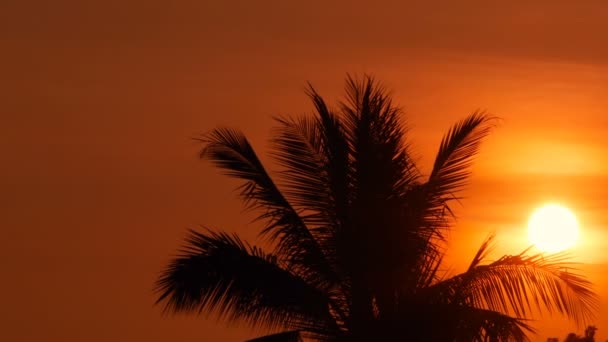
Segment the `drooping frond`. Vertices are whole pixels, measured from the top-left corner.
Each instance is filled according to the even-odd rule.
[[[313,259],[309,258],[298,263],[298,273],[308,281],[321,288],[330,288],[341,281],[335,270],[337,269],[333,257],[335,253],[334,237],[336,229],[335,220],[335,204],[330,192],[329,179],[327,168],[327,159],[324,154],[322,131],[316,120],[302,117],[297,119],[281,118],[276,118],[279,125],[274,133],[272,154],[282,168],[280,175],[281,186],[287,199],[298,212],[299,216],[310,232],[320,249],[324,258]]]
[[[300,332],[296,330],[297,331],[290,331],[274,334],[264,336],[248,340],[247,342],[303,342]]]
[[[572,272],[571,263],[566,263],[564,254],[557,254],[546,256],[542,254],[530,255],[521,254],[512,256],[505,256],[496,261],[486,265],[472,264],[467,272],[444,281],[433,286],[430,290],[438,300],[492,310],[507,314],[514,313],[521,318],[532,313],[534,309],[560,313],[580,324],[591,320],[598,305],[598,298],[592,290],[592,284],[582,276]],[[484,243],[482,248],[488,248]]]
[[[213,162],[228,175],[246,181],[241,187],[241,195],[252,209],[257,209],[262,213],[257,219],[266,221],[266,226],[262,233],[277,242],[277,253],[286,259],[290,264],[290,268],[302,268],[306,267],[309,272],[312,267],[318,267],[319,273],[329,274],[328,266],[323,253],[317,242],[297,212],[286,199],[266,171],[249,142],[243,134],[234,130],[224,128],[213,130],[200,140],[206,144],[200,157],[209,159]]]
[[[163,302],[166,310],[178,312],[203,311],[208,313],[215,312],[221,318],[231,321],[239,320],[248,322],[252,325],[274,328],[279,327],[317,331],[326,329],[334,324],[329,309],[329,303],[326,295],[308,284],[302,279],[283,268],[275,256],[266,254],[256,247],[252,247],[243,242],[236,236],[208,231],[204,233],[191,231],[181,254],[171,261],[158,280],[157,289],[159,294],[158,303]]]
[[[300,266],[301,274],[309,281],[322,288],[328,288],[337,284],[343,280],[336,272],[335,251],[335,235],[339,225],[336,215],[336,201],[332,195],[331,174],[329,170],[329,159],[325,154],[324,140],[322,130],[317,120],[301,117],[296,119],[284,118],[276,118],[279,124],[273,136],[273,155],[281,167],[281,186],[284,190],[285,196],[298,212],[302,220],[319,246],[325,259],[321,260],[322,264],[313,263],[315,260],[307,260],[305,265]]]
[[[273,133],[273,155],[280,165],[283,166],[281,183],[284,187],[286,196],[294,206],[318,212],[328,211],[330,202],[325,171],[325,159],[322,153],[322,139],[319,127],[314,119],[302,117],[296,119],[277,117],[276,120],[279,124]]]

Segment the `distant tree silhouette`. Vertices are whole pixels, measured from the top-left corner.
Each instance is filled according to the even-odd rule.
[[[597,331],[597,327],[596,327],[592,325],[586,328],[584,338],[586,339],[583,341],[588,342],[594,342],[595,340],[595,332]]]
[[[190,232],[179,255],[171,261],[158,280],[159,301],[170,311],[215,313],[227,321],[243,321],[255,326],[285,332],[262,337],[256,341],[291,341],[303,336],[324,341],[487,341],[526,340],[526,333],[533,331],[524,318],[534,306],[563,314],[579,322],[587,321],[597,303],[587,280],[577,274],[563,271],[563,255],[508,255],[489,263],[485,262],[493,244],[492,235],[482,244],[464,273],[449,278],[442,263],[446,247],[446,234],[453,226],[454,216],[450,204],[458,198],[470,175],[470,167],[482,141],[494,125],[494,119],[483,113],[473,113],[452,127],[443,138],[430,173],[425,177],[414,163],[399,107],[394,106],[390,95],[370,77],[359,80],[348,77],[345,101],[333,111],[311,86],[308,93],[316,109],[315,117],[278,118],[271,154],[280,168],[278,183],[272,178],[243,134],[234,129],[218,128],[203,136],[202,158],[211,161],[228,175],[241,181],[240,196],[266,225],[261,234],[268,242],[265,249],[245,242],[236,235],[209,229]]]
[[[569,333],[564,341],[567,342],[595,342],[595,332],[598,330],[596,326],[591,325],[586,328],[583,336],[579,336],[575,333]]]

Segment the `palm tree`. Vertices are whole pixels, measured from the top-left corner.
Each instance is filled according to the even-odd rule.
[[[204,147],[200,157],[211,161],[229,176],[241,180],[240,195],[248,208],[258,213],[257,219],[266,223],[261,235],[266,238],[263,248],[245,242],[235,235],[213,230],[190,231],[183,248],[162,273],[157,283],[158,299],[169,312],[213,312],[229,322],[241,321],[279,333],[262,337],[256,341],[294,341],[304,336],[323,341],[403,340],[408,341],[523,341],[532,329],[525,318],[535,307],[561,313],[578,322],[588,322],[597,303],[588,281],[581,276],[564,270],[565,257],[521,254],[505,256],[493,262],[485,262],[493,244],[492,235],[483,243],[465,273],[448,278],[442,266],[446,237],[455,220],[450,204],[457,199],[470,174],[469,169],[482,141],[491,131],[496,119],[477,111],[453,126],[444,137],[429,175],[424,177],[412,159],[400,109],[393,105],[390,94],[369,76],[361,80],[347,77],[346,100],[335,110],[330,109],[311,85],[308,92],[316,110],[315,117],[276,118],[278,128],[274,133],[272,155],[280,168],[277,183],[265,169],[246,137],[236,129],[218,128],[201,137]]]

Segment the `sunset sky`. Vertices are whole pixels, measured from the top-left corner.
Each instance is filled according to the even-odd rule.
[[[187,229],[201,224],[236,232],[253,241],[258,229],[235,196],[234,183],[197,158],[199,146],[190,139],[221,124],[242,129],[263,156],[271,134],[272,115],[313,113],[303,89],[309,80],[331,104],[342,98],[345,74],[372,74],[392,90],[396,101],[403,107],[413,145],[422,166],[427,170],[442,136],[452,123],[479,108],[503,118],[497,130],[488,138],[478,158],[469,190],[457,211],[460,218],[452,233],[447,265],[461,272],[487,234],[495,231],[499,245],[494,256],[518,253],[528,246],[526,222],[533,209],[548,201],[563,203],[575,212],[581,224],[581,240],[572,251],[573,260],[588,263],[581,268],[595,284],[602,304],[596,323],[600,342],[608,337],[608,200],[608,1],[345,1],[232,1],[4,0],[0,2],[0,113],[2,117],[0,185],[0,341],[238,341],[258,335],[244,327],[229,327],[213,318],[164,315],[154,303],[153,282],[181,243]],[[558,317],[539,316],[537,342],[582,330]]]

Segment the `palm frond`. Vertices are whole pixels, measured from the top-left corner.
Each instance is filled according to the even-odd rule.
[[[338,275],[335,258],[335,235],[338,224],[336,219],[335,202],[331,192],[328,168],[328,161],[324,153],[323,137],[317,120],[302,117],[295,119],[277,117],[278,126],[274,133],[272,154],[282,168],[281,173],[281,187],[284,191],[285,196],[298,212],[299,216],[310,232],[319,247],[324,258],[304,258],[300,255],[297,263],[298,273],[308,281],[317,286],[328,289],[341,282],[342,278]]]
[[[332,191],[332,184],[335,176],[331,170],[334,162],[326,154],[326,144],[322,126],[319,120],[301,117],[296,119],[282,118],[276,118],[279,124],[274,136],[273,155],[277,160],[279,165],[283,166],[281,184],[287,199],[300,214],[302,220],[310,231],[325,257],[323,264],[315,265],[310,265],[311,259],[306,263],[314,268],[302,269],[302,275],[310,281],[324,288],[328,288],[341,282],[343,278],[337,274],[335,237],[341,226],[341,219],[336,209],[347,204],[338,202],[343,200],[335,197],[335,193],[341,191]],[[344,180],[335,180],[340,184]]]
[[[428,180],[425,185],[425,202],[428,206],[426,216],[428,221],[436,227],[436,235],[440,238],[444,237],[442,231],[448,227],[448,219],[453,216],[448,203],[452,200],[460,199],[459,192],[466,184],[471,173],[470,167],[479,149],[482,140],[491,132],[492,124],[496,119],[482,112],[475,112],[454,125],[442,139],[439,150],[436,156],[433,168]]]
[[[343,122],[340,117],[330,110],[323,99],[316,91],[310,83],[307,93],[314,104],[317,116],[316,121],[321,142],[319,153],[323,160],[323,169],[329,198],[327,210],[318,217],[325,219],[326,234],[325,241],[321,243],[328,259],[336,270],[341,281],[342,295],[338,296],[337,300],[343,302],[337,310],[344,316],[348,306],[344,296],[348,291],[344,266],[345,262],[344,258],[346,254],[344,250],[345,230],[350,224],[352,217],[353,182],[352,181],[354,173],[351,160],[351,150]]]
[[[536,332],[524,319],[513,317],[508,315],[493,311],[475,308],[458,306],[451,314],[455,315],[458,319],[456,330],[454,334],[456,336],[455,341],[460,341],[464,342],[473,341],[477,342],[494,341],[502,341],[506,342],[515,341],[529,341],[528,334]]]
[[[209,231],[202,233],[191,231],[179,256],[173,259],[157,281],[158,303],[164,303],[165,310],[177,312],[204,311],[208,313],[214,312],[221,318],[230,321],[240,320],[248,322],[253,326],[260,326],[272,328],[281,328],[321,330],[334,324],[329,308],[330,304],[326,295],[286,269],[282,268],[277,257],[264,253],[261,249],[247,245],[236,236]]]
[[[435,194],[440,197],[450,195],[454,198],[459,198],[454,194],[465,185],[471,173],[470,167],[479,149],[481,142],[491,131],[493,127],[492,123],[497,119],[482,112],[475,112],[453,126],[442,139],[428,182]]]
[[[396,336],[400,336],[402,340],[411,341],[456,341],[460,342],[511,341],[528,341],[526,334],[535,332],[525,319],[514,317],[494,311],[453,303],[444,303],[429,301],[419,297],[401,307],[401,311],[394,321],[381,322],[379,327],[384,335],[380,340],[388,340]]]
[[[449,219],[454,215],[449,205],[449,201],[460,199],[459,191],[465,186],[471,173],[470,167],[479,149],[482,140],[491,132],[492,124],[496,119],[482,112],[475,112],[454,125],[442,139],[430,176],[424,187],[424,194],[426,198],[424,202],[427,206],[425,216],[425,220],[434,228],[436,237],[440,239],[444,238],[443,231],[449,227]]]
[[[331,223],[335,225],[338,230],[345,225],[348,218],[348,209],[350,205],[351,197],[351,184],[352,170],[350,160],[350,148],[343,123],[338,116],[329,110],[323,99],[309,83],[309,88],[307,93],[313,102],[318,116],[317,123],[321,137],[321,144],[322,151],[318,151],[324,158],[324,164],[327,180],[327,184],[333,203],[333,213],[328,213],[328,216],[333,216]]]
[[[383,224],[387,217],[397,214],[386,215],[386,202],[396,198],[398,194],[411,186],[418,177],[417,171],[408,153],[408,146],[404,139],[405,135],[405,129],[401,117],[401,109],[393,105],[389,95],[373,78],[367,77],[360,81],[349,77],[347,81],[347,95],[349,100],[348,104],[342,104],[342,110],[345,114],[346,134],[351,151],[352,175],[352,210],[354,215],[353,220],[367,225],[366,232],[378,237],[385,237],[377,231],[372,231],[371,227],[390,227]],[[393,230],[387,229],[386,233]]]
[[[420,265],[417,265],[416,272],[416,284],[415,289],[422,289],[427,288],[433,284],[439,279],[439,270],[445,256],[439,248],[439,247],[431,242],[426,243],[427,248],[421,252],[422,257],[420,260]]]
[[[445,240],[445,232],[450,228],[453,213],[449,205],[450,201],[460,199],[459,192],[467,182],[471,172],[470,167],[484,137],[488,135],[493,127],[492,122],[496,120],[482,112],[475,112],[453,126],[443,138],[430,175],[427,182],[418,187],[410,188],[404,197],[409,204],[410,210],[414,213],[412,220],[419,231],[426,236],[428,241],[423,253],[428,255],[422,261],[421,269],[436,269],[440,266],[436,263],[441,260],[434,254],[442,254],[442,244]],[[424,265],[430,261],[433,265]]]
[[[205,145],[201,153],[201,158],[206,158],[212,161],[228,175],[245,181],[241,188],[241,195],[251,209],[258,209],[261,213],[257,219],[267,221],[266,226],[262,234],[270,237],[271,241],[277,241],[277,248],[276,253],[290,262],[290,268],[313,274],[314,267],[317,267],[317,274],[329,275],[330,271],[325,256],[318,243],[298,213],[287,200],[266,171],[246,137],[238,131],[225,128],[220,128],[212,131],[200,139]],[[319,275],[319,281],[323,280]]]
[[[494,262],[484,265],[474,262],[467,272],[439,283],[430,288],[431,292],[436,299],[500,312],[505,314],[514,313],[521,318],[532,313],[533,309],[546,310],[550,313],[556,312],[565,315],[579,324],[591,321],[598,306],[598,299],[592,288],[592,284],[582,276],[572,272],[572,263],[568,263],[565,254],[557,254],[546,256],[542,254],[529,255],[521,254],[505,256]],[[483,244],[482,249],[487,248],[487,244]]]
[[[472,270],[476,267],[483,261],[485,260],[493,248],[493,242],[495,238],[495,233],[491,233],[484,241],[478,250],[469,266],[468,271]]]
[[[294,118],[276,117],[275,119],[279,124],[273,132],[273,148],[272,153],[279,165],[283,166],[281,184],[286,196],[294,207],[298,207],[317,212],[324,212],[329,210],[328,206],[330,201],[327,186],[327,181],[325,173],[325,159],[322,153],[322,138],[317,122],[313,119],[305,117]]]
[[[414,268],[424,256],[420,252],[424,250],[428,241],[410,219],[402,194],[407,193],[419,180],[419,173],[410,157],[409,146],[405,138],[406,130],[401,109],[393,104],[389,93],[371,77],[365,77],[361,80],[348,77],[346,86],[347,100],[341,103],[345,136],[350,153],[350,204],[345,226],[338,238],[339,256],[346,271],[357,284],[353,284],[353,292],[359,293],[356,306],[361,308],[354,311],[366,311],[362,316],[373,317],[373,306],[370,301],[375,299],[380,312],[389,312],[394,304],[396,284],[405,277],[411,277]],[[376,293],[372,297],[370,291]]]

